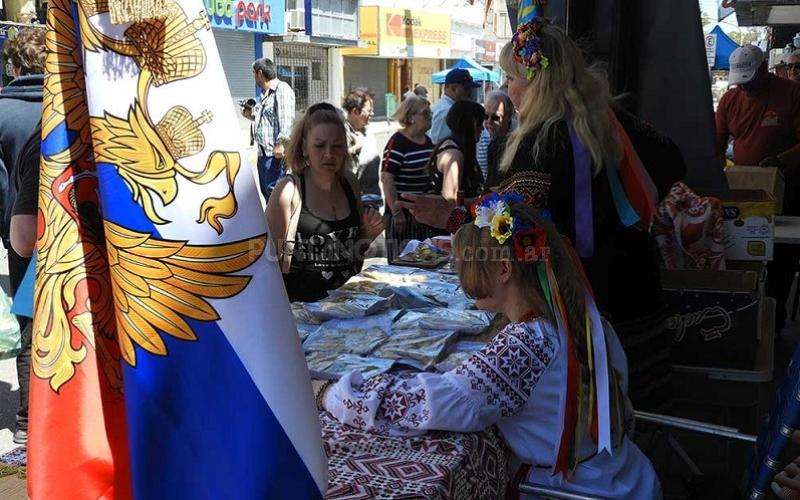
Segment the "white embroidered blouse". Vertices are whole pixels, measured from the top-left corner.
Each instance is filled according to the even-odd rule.
[[[559,437],[559,416],[562,364],[566,362],[566,350],[562,349],[557,330],[547,320],[537,319],[530,322],[510,324],[482,349],[458,367],[444,374],[428,373],[384,374],[365,381],[358,372],[349,372],[325,394],[325,408],[338,420],[352,426],[386,435],[401,436],[420,434],[430,430],[475,432],[496,424],[505,441],[522,462],[535,465],[528,479],[541,483],[561,486],[572,491],[622,498],[636,491],[639,498],[657,498],[660,494],[657,478],[647,458],[626,437],[611,457],[606,452],[596,456],[596,445],[588,436],[582,436],[579,457],[586,457],[569,483],[562,485],[560,479],[553,477],[551,468],[556,456]],[[627,366],[623,351],[610,325],[604,323],[611,365],[622,375],[622,389],[627,390]]]

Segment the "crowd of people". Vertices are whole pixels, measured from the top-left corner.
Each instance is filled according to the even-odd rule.
[[[318,301],[360,272],[367,249],[383,233],[388,262],[396,260],[408,241],[452,234],[457,271],[464,290],[476,299],[476,307],[502,314],[509,324],[484,348],[460,366],[444,374],[422,373],[410,378],[386,374],[367,382],[354,372],[335,383],[313,381],[319,406],[347,424],[397,436],[433,430],[476,431],[495,424],[520,461],[534,465],[528,477],[545,484],[557,484],[551,469],[561,467],[563,438],[557,417],[567,404],[560,391],[564,370],[576,363],[577,384],[591,385],[589,331],[597,329],[608,346],[608,361],[620,378],[614,382],[639,410],[668,411],[671,403],[669,352],[672,340],[667,332],[655,242],[646,229],[657,203],[686,172],[680,150],[667,138],[614,104],[605,75],[589,68],[579,47],[558,27],[536,20],[521,26],[499,56],[507,80],[503,90],[490,92],[481,105],[471,98],[477,85],[468,71],[456,68],[447,74],[441,98],[431,105],[425,87],[407,88],[393,118],[399,126],[381,153],[367,134],[376,96],[365,87],[350,91],[339,107],[319,102],[296,115],[294,90],[278,77],[276,65],[266,57],[253,62],[253,76],[261,91],[259,99],[242,103],[242,115],[252,122],[251,143],[258,148],[257,183],[267,203],[265,218],[290,301]],[[5,47],[17,78],[0,93],[0,162],[4,192],[2,239],[9,252],[12,296],[27,266],[35,243],[39,110],[41,106],[44,31],[27,29]],[[793,187],[800,154],[800,85],[790,81],[800,74],[800,60],[791,63],[785,80],[768,72],[761,50],[748,45],[732,55],[731,83],[739,86],[723,96],[716,119],[718,148],[723,158],[730,138],[735,138],[734,163],[780,167]],[[649,461],[628,438],[630,407],[626,399],[622,423],[609,423],[615,442],[613,453],[597,453],[591,422],[577,422],[572,462],[564,471],[571,491],[608,497],[659,497],[658,479]],[[30,337],[30,321],[20,317],[24,350],[17,360],[22,395],[14,441],[26,440]],[[785,300],[800,254],[777,246],[769,292]],[[413,395],[419,403],[396,415],[386,412],[389,398]],[[513,370],[491,353],[512,345],[521,353]],[[644,183],[621,187],[620,173],[639,165]],[[365,193],[383,198],[382,212],[361,202]],[[794,214],[799,198],[788,188],[785,213]],[[547,248],[547,259],[529,259],[527,250]],[[604,321],[588,326],[595,304]]]

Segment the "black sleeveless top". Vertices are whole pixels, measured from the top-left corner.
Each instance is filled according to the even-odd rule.
[[[483,193],[483,176],[477,163],[470,165],[464,164],[459,175],[459,191],[463,192],[463,196],[465,199],[477,197]],[[448,150],[456,150],[461,152],[466,159],[462,149],[454,139],[450,138],[437,152],[435,157],[431,159],[430,168],[431,172],[430,187],[429,192],[439,194],[442,192],[443,184],[443,175],[437,167],[438,155]]]
[[[341,185],[347,197],[350,213],[346,218],[334,221],[323,219],[311,213],[306,204],[306,183],[303,175],[299,175],[302,205],[295,237],[295,244],[289,271],[283,278],[290,301],[312,302],[326,297],[328,291],[340,287],[351,277],[359,272],[362,262],[360,250],[356,247],[361,224],[355,196],[347,180],[340,176]]]

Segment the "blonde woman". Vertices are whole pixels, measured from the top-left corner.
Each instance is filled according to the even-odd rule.
[[[478,205],[476,222],[461,226],[452,243],[459,279],[465,292],[476,299],[476,308],[504,314],[511,322],[479,351],[457,367],[445,373],[385,374],[366,380],[357,370],[346,374],[336,383],[313,380],[317,403],[339,421],[373,433],[392,436],[414,436],[430,431],[476,432],[496,424],[507,444],[522,464],[517,477],[594,498],[661,499],[660,483],[650,462],[627,436],[632,415],[624,395],[628,379],[624,355],[612,327],[600,318],[570,250],[553,226],[514,194],[486,198]],[[580,405],[592,388],[596,388],[596,405]],[[612,381],[601,381],[597,371],[612,373]],[[504,230],[491,223],[498,218],[506,221]]]
[[[429,102],[418,95],[410,95],[404,99],[393,118],[399,122],[401,129],[390,137],[384,150],[381,175],[387,232],[386,237],[387,257],[391,263],[409,240],[414,239],[423,240],[434,233],[429,227],[416,223],[408,212],[399,207],[398,201],[403,195],[425,193],[430,186],[430,175],[426,167],[434,146],[427,134],[431,127],[432,115]]]
[[[362,206],[358,181],[353,174],[343,169],[348,156],[345,124],[339,111],[330,104],[320,103],[312,106],[295,124],[286,153],[286,161],[292,173],[278,183],[268,203],[266,214],[269,232],[278,254],[284,276],[284,281],[290,300],[308,302],[326,297],[328,291],[339,287],[360,270],[366,248],[384,228],[382,219],[376,211]]]
[[[657,174],[661,163],[649,161],[660,156],[673,158],[643,134],[628,135],[625,130],[633,121],[629,115],[616,116],[609,106],[610,95],[605,76],[591,71],[586,67],[580,50],[561,28],[535,21],[521,26],[501,52],[500,64],[506,72],[509,97],[518,111],[518,127],[509,135],[499,167],[500,192],[514,191],[522,193],[529,205],[548,209],[557,228],[574,243],[596,296],[599,309],[611,319],[626,349],[631,371],[631,397],[638,409],[665,410],[670,401],[669,362],[671,339],[664,327],[664,309],[654,242],[646,230],[660,192],[666,192],[675,179],[670,176],[653,175],[658,182],[657,191],[631,145],[634,139],[644,162]],[[417,220],[453,231],[470,215],[464,211],[448,211],[441,199],[422,198],[407,206]],[[450,214],[446,224],[436,214]]]

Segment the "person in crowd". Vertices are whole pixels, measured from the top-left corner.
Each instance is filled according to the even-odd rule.
[[[433,116],[432,127],[430,133],[430,137],[434,143],[438,143],[452,134],[446,122],[447,115],[450,109],[456,102],[464,100],[470,100],[474,88],[480,87],[480,83],[475,83],[469,72],[465,69],[452,69],[446,76],[444,86],[444,93],[441,98],[432,107]]]
[[[287,148],[286,161],[291,173],[277,183],[274,195],[268,202],[266,213],[269,232],[277,250],[287,292],[291,301],[311,302],[324,298],[328,291],[339,287],[360,271],[366,247],[384,230],[383,220],[377,211],[361,207],[359,181],[344,167],[348,159],[346,128],[339,111],[331,104],[321,103],[310,107],[295,125]]]
[[[499,166],[501,181],[497,191],[521,191],[530,205],[547,209],[560,232],[568,237],[576,246],[600,309],[614,325],[628,356],[631,374],[631,398],[638,410],[667,411],[671,403],[669,359],[672,339],[665,328],[665,307],[662,295],[655,242],[644,227],[655,212],[655,204],[685,172],[679,152],[643,131],[627,132],[624,123],[639,123],[635,118],[611,110],[607,78],[587,69],[580,50],[561,28],[536,20],[521,27],[501,52],[501,65],[507,73],[508,93],[518,112],[518,126],[508,137]],[[454,232],[469,216],[469,212],[448,205],[448,200],[427,197],[411,196],[400,206],[411,211],[417,221]],[[612,192],[611,182],[618,177],[617,165],[635,165],[635,156],[641,157],[647,171],[641,173],[644,180],[650,171],[656,194],[650,184],[629,187],[634,197],[618,190]],[[660,156],[674,160],[676,165],[650,160]]]
[[[418,96],[423,98],[427,100],[428,98],[428,92],[427,88],[421,85],[417,85],[414,89],[414,93]]]
[[[379,177],[380,156],[374,138],[368,131],[368,126],[374,110],[374,94],[365,88],[358,88],[347,94],[342,105],[346,115],[349,160],[347,167],[358,179],[363,194],[380,194]]]
[[[253,63],[253,74],[257,85],[262,91],[261,98],[253,108],[243,106],[242,115],[253,122],[252,136],[258,147],[258,161],[257,166],[260,190],[266,201],[282,173],[282,166],[286,144],[291,132],[295,115],[295,93],[289,85],[278,78],[277,68],[273,61],[267,58],[260,58]]]
[[[787,78],[795,82],[800,83],[800,50],[795,50],[788,56],[785,68]]]
[[[424,225],[418,224],[398,204],[400,197],[410,194],[427,192],[429,185],[429,176],[426,166],[433,150],[433,143],[426,133],[431,128],[431,109],[428,101],[416,95],[404,100],[393,117],[400,124],[401,129],[390,137],[384,150],[381,172],[386,225],[386,243],[387,257],[390,262],[396,258],[408,240],[413,239],[423,240],[433,234],[432,229]]]
[[[486,112],[483,130],[478,145],[477,159],[484,177],[486,187],[490,188],[499,184],[498,162],[504,142],[510,130],[515,111],[514,106],[507,94],[501,91],[493,91],[487,95],[485,103]]]
[[[459,101],[452,106],[447,116],[447,125],[452,134],[438,143],[432,153],[427,168],[431,175],[432,192],[440,194],[446,199],[468,207],[483,191],[483,177],[476,159],[477,141],[483,128],[485,113],[484,107],[473,101]]]
[[[445,373],[384,374],[365,380],[359,371],[348,372],[337,382],[312,381],[318,406],[343,423],[370,432],[393,436],[414,436],[429,431],[476,432],[496,424],[504,440],[527,471],[524,480],[591,497],[652,499],[661,497],[660,484],[650,461],[627,436],[631,420],[630,407],[624,395],[628,379],[624,353],[611,325],[601,319],[590,301],[576,259],[553,225],[518,197],[511,194],[486,200],[478,208],[475,222],[462,226],[455,235],[453,248],[459,280],[465,292],[476,299],[477,308],[503,314],[511,322],[481,349],[457,367]],[[608,386],[614,397],[599,396],[597,406],[585,405],[581,410],[578,401],[598,379],[590,374],[590,364],[611,368],[618,376]],[[599,408],[616,408],[619,412],[613,422],[599,424],[593,434],[592,413],[604,411]],[[590,334],[608,347],[602,356],[591,357],[594,350],[587,339]],[[609,451],[599,451],[597,436],[608,435]],[[597,318],[590,328],[584,319],[588,315]],[[573,417],[574,426],[563,424]]]
[[[45,44],[46,30],[33,28],[23,29],[15,38],[7,40],[4,46],[5,55],[11,66],[14,78],[0,93],[0,187],[3,193],[1,232],[3,243],[8,252],[10,295],[14,295],[29,265],[36,234],[35,203],[30,218],[25,219],[26,224],[12,216],[18,203],[22,207],[20,213],[28,215],[30,198],[36,199],[38,195],[38,183],[24,193],[19,193],[21,174],[19,170],[26,144],[39,142],[41,133],[38,124],[41,117],[44,61],[46,53]],[[28,398],[30,382],[31,324],[28,318],[18,316],[22,342],[21,351],[17,358],[17,368],[20,398],[13,441],[18,444],[26,444],[28,427]],[[25,244],[14,245],[15,232],[20,242]],[[38,173],[38,153],[34,170]],[[32,238],[23,238],[26,234]]]
[[[733,161],[735,165],[776,167],[784,174],[785,188],[783,214],[788,215],[800,215],[800,106],[800,84],[790,80],[780,78],[768,72],[764,53],[757,46],[747,45],[737,49],[731,54],[729,82],[736,87],[725,93],[721,99],[716,114],[716,130],[717,150],[724,165],[729,140],[733,138]],[[774,260],[769,263],[766,294],[776,299],[776,332],[781,332],[786,316],[785,304],[800,257],[800,251],[795,246],[777,244],[774,249]]]

